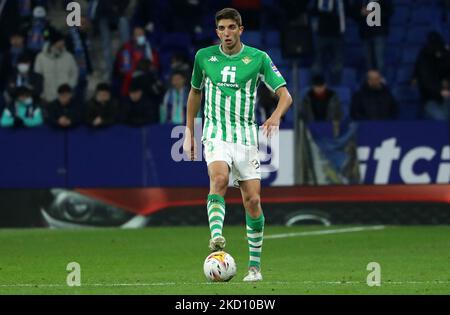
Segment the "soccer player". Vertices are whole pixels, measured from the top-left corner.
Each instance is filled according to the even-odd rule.
[[[244,281],[262,281],[260,260],[262,250],[264,223],[265,221],[260,201],[260,162],[258,156],[258,128],[255,119],[256,90],[261,81],[279,96],[277,108],[262,126],[264,135],[270,137],[279,127],[281,117],[286,113],[292,103],[292,99],[286,87],[286,83],[281,74],[271,60],[267,53],[243,44],[240,39],[244,29],[241,16],[236,9],[226,8],[216,13],[216,32],[220,40],[221,44],[201,49],[196,54],[187,105],[187,117],[185,137],[183,145],[184,150],[192,160],[197,159],[197,154],[194,131],[194,120],[200,108],[203,89],[205,93],[204,122],[202,139],[210,180],[210,190],[207,199],[207,210],[211,235],[209,247],[212,252],[224,249],[226,242],[222,232],[226,206],[224,200],[231,173],[234,186],[240,188],[246,213],[246,227],[249,250],[249,269]]]

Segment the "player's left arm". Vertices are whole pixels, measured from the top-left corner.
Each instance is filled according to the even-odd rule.
[[[281,119],[289,109],[292,104],[293,100],[288,90],[284,85],[276,90],[276,94],[279,98],[277,106],[275,110],[270,117],[266,120],[262,126],[263,128],[263,132],[266,136],[270,137],[276,129],[278,129],[280,125]]]

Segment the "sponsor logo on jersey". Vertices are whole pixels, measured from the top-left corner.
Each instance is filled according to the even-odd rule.
[[[272,61],[271,64],[272,69],[278,77],[281,77],[281,74],[278,69]]]
[[[246,58],[245,56],[242,60],[246,65],[250,63],[251,61],[252,63],[252,59],[251,59],[247,56]]]
[[[239,86],[236,82],[236,73],[237,67],[233,66],[225,66],[221,72],[222,78],[222,82],[217,84],[219,86],[224,87],[228,87],[239,88]]]
[[[224,82],[235,83],[236,77],[236,67],[234,66],[225,66],[221,72],[222,76],[222,82]]]
[[[216,84],[218,85],[216,86],[223,87],[238,88],[240,87],[238,86],[240,85],[236,84],[227,83],[220,82]]]
[[[213,62],[218,62],[218,58],[216,56],[212,56],[208,61]]]

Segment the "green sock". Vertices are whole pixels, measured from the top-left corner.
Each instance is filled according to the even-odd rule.
[[[246,215],[246,223],[247,225],[246,230],[249,248],[249,267],[255,267],[260,269],[261,259],[262,246],[263,242],[263,235],[264,225],[265,219],[263,213],[261,213],[260,217],[255,219],[248,215],[248,212]]]
[[[209,224],[210,229],[211,233],[211,238],[222,235],[223,224],[225,215],[225,202],[223,197],[219,195],[213,194],[209,194],[207,201],[207,208]]]

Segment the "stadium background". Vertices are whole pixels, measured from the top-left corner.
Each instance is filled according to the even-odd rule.
[[[335,83],[330,71],[324,71],[325,80],[337,94],[342,104],[341,134],[334,138],[331,122],[303,121],[301,113],[302,101],[311,87],[317,34],[317,19],[311,12],[311,2],[265,1],[142,1],[121,2],[126,11],[117,15],[126,20],[130,31],[136,26],[145,26],[147,39],[158,56],[158,78],[168,88],[171,74],[176,68],[172,57],[177,56],[186,61],[187,72],[197,49],[216,42],[213,15],[217,9],[230,5],[240,6],[246,28],[242,39],[244,43],[266,50],[288,82],[288,88],[294,96],[294,105],[282,122],[279,148],[270,148],[279,161],[279,170],[263,174],[263,199],[273,210],[273,224],[285,224],[290,218],[306,214],[305,222],[356,223],[449,223],[448,211],[450,174],[450,154],[448,122],[425,119],[418,84],[412,84],[415,63],[430,31],[436,31],[445,39],[449,39],[448,1],[392,1],[392,12],[387,20],[384,78],[398,105],[398,116],[393,120],[353,120],[350,113],[352,97],[364,80],[368,66],[364,58],[363,41],[359,35],[357,21],[346,11],[342,75],[339,83]],[[204,163],[173,162],[171,151],[179,139],[173,135],[174,122],[152,123],[133,128],[120,121],[107,128],[93,128],[81,123],[76,128],[60,129],[45,125],[34,128],[0,128],[1,157],[0,196],[1,204],[0,225],[5,227],[123,225],[136,214],[147,216],[136,220],[136,226],[156,224],[203,224],[203,197],[207,192],[208,180]],[[102,16],[92,14],[92,6],[99,2],[81,2],[84,16],[92,18],[87,34],[88,53],[93,65],[90,75],[85,78],[86,89],[78,101],[78,105],[91,98],[98,83],[111,82],[113,89],[121,89],[120,80],[112,75],[110,82],[102,39],[104,35],[98,21]],[[43,5],[46,9],[48,22],[62,34],[67,34],[65,1],[31,1],[27,12],[18,11],[18,15],[33,15],[33,7]],[[239,197],[231,188],[230,208],[237,208],[228,217],[230,224],[240,224]],[[111,26],[113,58],[121,47],[120,24]],[[259,99],[258,120],[262,121],[270,109],[266,107],[263,90]],[[273,159],[262,163],[263,171],[273,169]],[[284,196],[271,199],[272,194]],[[119,192],[105,188],[120,188]],[[389,185],[374,188],[370,185]],[[195,198],[182,198],[194,194]]]

